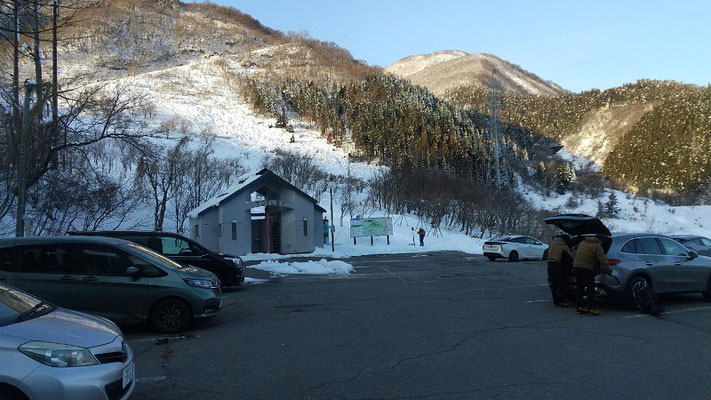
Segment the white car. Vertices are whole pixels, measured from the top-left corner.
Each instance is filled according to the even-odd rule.
[[[547,246],[539,240],[529,236],[511,235],[513,236],[504,236],[485,242],[483,246],[483,254],[492,261],[498,258],[508,258],[509,261],[516,261],[520,259],[530,259],[545,260],[547,257]]]

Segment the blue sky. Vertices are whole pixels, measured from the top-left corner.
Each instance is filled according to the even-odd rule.
[[[387,66],[406,56],[448,49],[454,49],[474,53],[491,53],[575,92],[594,88],[605,89],[641,79],[669,79],[701,85],[711,84],[711,0],[642,1],[632,0],[576,0],[558,1],[492,0],[486,1],[432,0],[388,1],[364,0],[336,1],[314,0],[211,0],[217,4],[231,6],[257,19],[266,26],[283,31],[306,31],[316,39],[333,42],[350,51],[353,56],[374,65]]]

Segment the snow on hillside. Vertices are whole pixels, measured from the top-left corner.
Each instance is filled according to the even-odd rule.
[[[403,77],[407,78],[431,66],[469,55],[465,52],[456,50],[444,50],[428,54],[409,56],[400,60],[386,68],[387,71]]]
[[[385,70],[409,80],[418,85],[424,86],[436,94],[444,94],[447,90],[459,87],[474,85],[482,87],[488,87],[494,70],[503,90],[516,93],[542,95],[546,96],[566,93],[561,87],[549,81],[545,81],[516,65],[490,54],[473,54],[452,50],[446,50],[433,53],[406,57],[385,68]]]
[[[711,221],[708,217],[711,213],[711,205],[687,206],[669,206],[663,202],[635,196],[616,190],[606,189],[599,199],[604,205],[609,199],[610,193],[615,193],[618,203],[619,212],[617,218],[602,218],[603,221],[612,233],[630,233],[645,232],[668,235],[681,234],[711,236]],[[570,207],[571,194],[560,195],[553,192],[550,197],[546,197],[525,188],[520,190],[525,199],[539,209],[555,210],[561,213],[580,213],[595,216],[598,210],[598,199],[587,198],[576,201],[577,205]]]
[[[142,94],[156,105],[154,116],[146,120],[149,126],[156,127],[165,122],[176,118],[187,123],[193,133],[208,132],[216,136],[214,147],[215,156],[227,158],[237,158],[246,169],[261,169],[263,157],[278,149],[312,156],[316,164],[324,170],[335,175],[345,175],[349,166],[346,152],[327,143],[317,131],[306,125],[293,121],[295,142],[289,143],[292,134],[283,129],[269,127],[275,124],[275,119],[256,117],[242,99],[238,97],[222,75],[218,61],[226,61],[229,66],[229,58],[213,57],[188,64],[111,81],[110,85],[127,86],[136,94]],[[379,167],[364,163],[351,163],[350,168],[351,175],[368,180]],[[234,70],[245,71],[241,66],[231,66]]]
[[[290,143],[291,134],[283,129],[269,127],[275,123],[274,119],[255,116],[244,101],[238,97],[223,76],[221,67],[249,73],[225,57],[208,57],[192,63],[105,82],[109,85],[123,85],[153,101],[156,107],[153,115],[146,117],[147,125],[154,127],[177,118],[188,125],[194,133],[207,132],[215,136],[214,153],[218,157],[237,158],[244,167],[251,170],[261,169],[263,158],[278,149],[286,150],[311,156],[316,164],[325,171],[335,175],[346,175],[347,171],[358,178],[371,179],[374,173],[382,167],[365,163],[348,163],[347,152],[328,144],[315,128],[293,120],[295,143]],[[461,251],[473,254],[481,254],[483,241],[455,231],[433,229],[415,216],[407,215],[388,215],[375,210],[363,217],[390,216],[394,223],[394,233],[388,246],[385,237],[376,237],[372,246],[369,238],[359,238],[356,245],[349,235],[349,216],[344,216],[342,226],[338,199],[334,199],[335,252],[331,252],[330,244],[318,249],[308,256],[342,258],[366,254],[399,253],[420,253],[426,251]],[[687,233],[711,236],[711,223],[705,219],[711,214],[711,206],[675,207],[629,196],[621,192],[616,192],[621,211],[618,219],[604,220],[613,232],[650,231],[661,233]],[[543,197],[522,186],[521,191],[525,198],[537,208],[596,215],[598,199],[584,199],[576,207],[566,208],[570,195]],[[288,256],[256,254],[245,256],[247,260],[280,259]],[[420,247],[415,232],[421,226],[427,230],[424,247]],[[566,156],[579,166],[587,160],[571,155]],[[329,209],[329,199],[327,193],[321,197],[321,206]],[[157,140],[164,144],[176,140],[178,135]],[[610,192],[601,195],[601,202],[606,202]],[[150,211],[147,206],[145,220],[150,221]],[[196,133],[194,141],[200,142],[200,135]],[[170,221],[166,221],[166,229],[171,229]],[[330,209],[326,216],[331,218]]]

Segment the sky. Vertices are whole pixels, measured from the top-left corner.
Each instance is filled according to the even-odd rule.
[[[258,20],[265,26],[285,32],[307,31],[314,39],[334,42],[368,64],[385,67],[404,57],[450,49],[474,53],[491,53],[574,92],[592,89],[605,89],[642,79],[668,79],[705,86],[711,82],[711,0],[614,0],[548,0],[460,0],[360,0],[338,1],[314,0],[211,0],[216,4],[234,7]]]

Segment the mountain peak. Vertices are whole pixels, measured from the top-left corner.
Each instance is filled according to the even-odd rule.
[[[559,95],[567,92],[554,82],[546,81],[516,65],[491,54],[483,53],[472,54],[457,50],[443,50],[427,54],[409,56],[399,60],[385,69],[386,71],[410,80],[415,84],[426,87],[435,94],[441,95],[451,89],[466,86],[474,86],[487,87],[495,73],[504,90],[516,93],[540,95]]]

